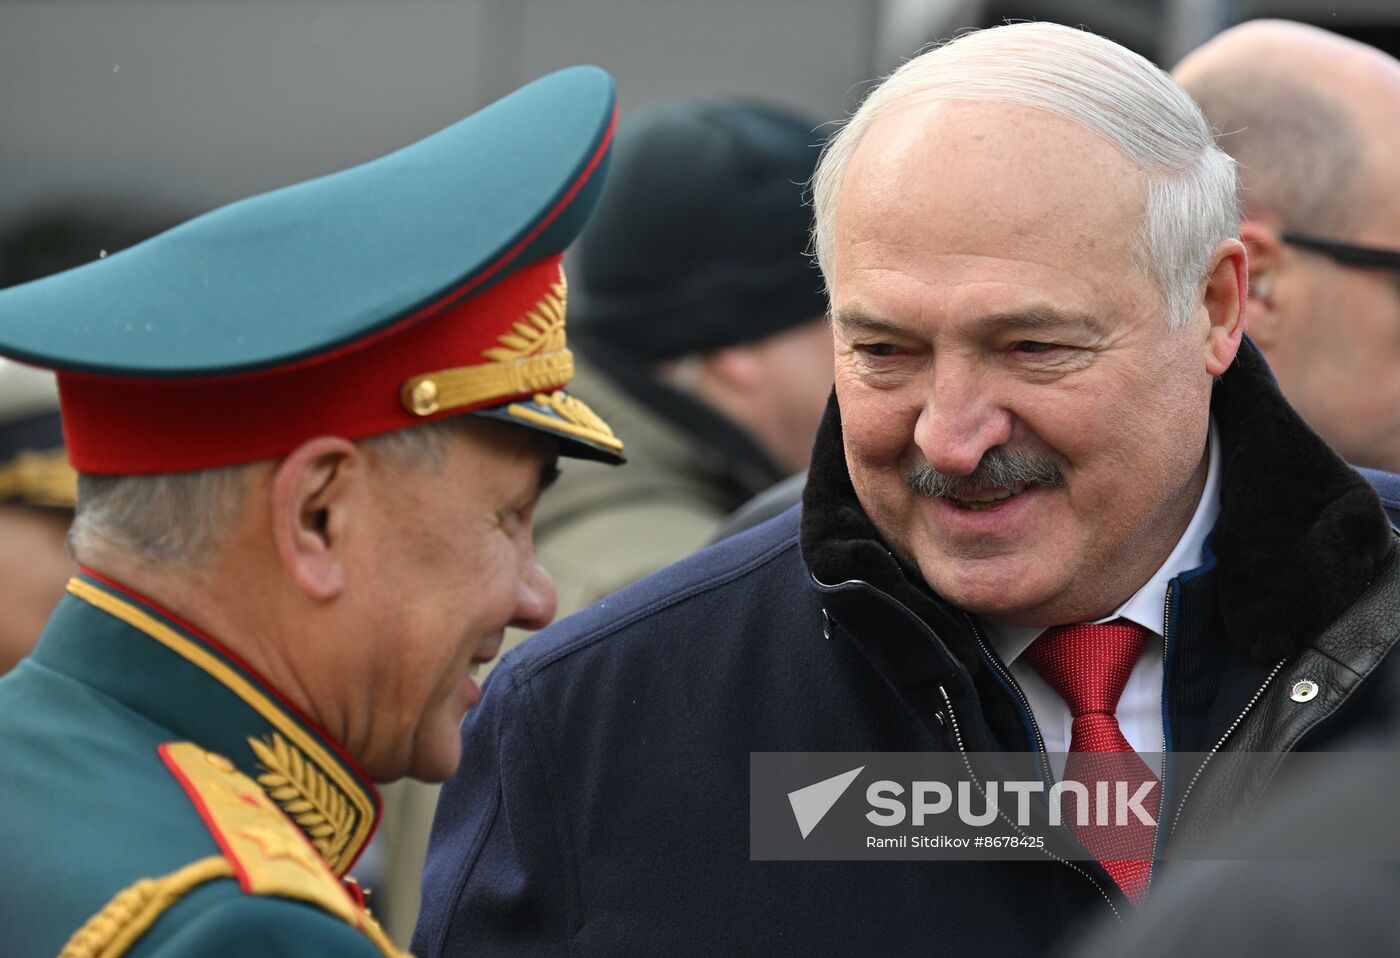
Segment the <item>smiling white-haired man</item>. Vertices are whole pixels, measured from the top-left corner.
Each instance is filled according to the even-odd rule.
[[[1026,765],[1069,781],[1088,763],[1140,753],[1217,753],[1208,763],[1153,784],[1149,822],[1225,821],[1243,811],[1282,756],[1375,718],[1400,586],[1394,537],[1374,493],[1287,406],[1242,328],[1247,253],[1237,238],[1236,174],[1189,97],[1151,63],[1086,31],[1024,23],[968,35],[910,61],[876,89],[828,146],[815,179],[815,239],[834,315],[836,381],[801,507],[670,569],[548,631],[503,661],[464,727],[465,763],[440,802],[415,949],[419,955],[1032,954],[1053,950],[1097,917],[1125,916],[1145,900],[1171,839],[1169,824],[1116,854],[1077,824],[1047,827],[1020,856],[987,854],[962,860],[810,861],[842,816],[863,820],[868,755],[828,782],[826,822],[802,817],[799,794],[763,793],[759,752],[911,752],[979,763],[987,753],[1068,753]],[[1251,778],[1218,753],[1253,751]],[[796,820],[758,815],[790,800]],[[790,838],[787,855],[754,852]]]

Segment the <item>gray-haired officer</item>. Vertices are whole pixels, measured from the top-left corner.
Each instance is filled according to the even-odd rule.
[[[542,626],[555,614],[554,588],[532,552],[531,515],[562,454],[619,462],[621,443],[583,403],[562,390],[571,377],[562,253],[592,208],[606,162],[615,112],[612,81],[593,67],[550,75],[430,138],[373,163],[225,207],[114,256],[67,273],[0,292],[0,353],[57,370],[70,457],[81,476],[72,544],[81,567],[31,656],[0,682],[0,915],[0,953],[32,955],[355,955],[394,951],[347,876],[380,817],[373,781],[450,776],[459,761],[458,723],[480,695],[469,669],[495,655],[506,625]]]

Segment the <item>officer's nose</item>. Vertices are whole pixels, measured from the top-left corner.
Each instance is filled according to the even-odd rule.
[[[543,628],[554,619],[557,609],[557,593],[551,577],[532,554],[523,561],[517,589],[517,604],[512,625],[520,629],[535,630]]]
[[[929,466],[946,475],[966,475],[974,471],[987,450],[1010,441],[1014,418],[992,395],[985,376],[974,367],[945,362],[934,371],[932,384],[916,424],[914,440]]]

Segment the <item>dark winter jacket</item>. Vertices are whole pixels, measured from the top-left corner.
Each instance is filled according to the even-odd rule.
[[[424,958],[442,955],[982,954],[1004,956],[1045,953],[1093,922],[1131,909],[1096,862],[774,862],[749,860],[749,753],[769,751],[992,751],[1036,748],[1030,712],[969,616],[941,601],[897,563],[860,507],[844,465],[839,411],[832,405],[818,440],[803,506],[681,563],[561,623],[513,653],[494,673],[483,702],[464,724],[465,762],[443,795],[433,833],[414,952]],[[1164,714],[1169,748],[1182,751],[1319,747],[1386,712],[1378,678],[1399,635],[1400,568],[1394,536],[1372,489],[1309,431],[1281,398],[1252,346],[1216,386],[1212,407],[1223,445],[1221,511],[1206,565],[1174,580],[1166,641]],[[1186,781],[1168,779],[1165,821],[1190,834],[1196,816],[1216,823],[1248,805],[1271,772],[1267,757],[1245,781],[1234,764],[1218,762]],[[1290,700],[1286,689],[1300,676],[1317,681],[1322,691],[1304,707]]]

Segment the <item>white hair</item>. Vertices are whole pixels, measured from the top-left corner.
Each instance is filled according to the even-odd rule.
[[[831,291],[836,207],[846,169],[867,129],[876,118],[897,108],[943,101],[995,101],[1046,110],[1073,121],[1121,150],[1144,174],[1144,207],[1141,228],[1133,243],[1134,260],[1158,285],[1169,320],[1176,326],[1188,321],[1212,254],[1220,240],[1238,236],[1239,218],[1235,164],[1216,144],[1196,103],[1165,73],[1139,55],[1087,31],[1046,23],[1019,23],[965,34],[906,62],[866,97],[857,111],[829,141],[813,176],[814,246],[827,286]]]
[[[250,465],[231,466],[184,472],[146,475],[79,475],[77,505],[68,537],[70,551],[81,559],[95,549],[114,549],[141,557],[148,561],[197,563],[218,546],[238,514],[247,491]],[[436,470],[441,464],[448,435],[465,427],[468,416],[457,416],[415,425],[358,441],[359,450],[407,469]]]

